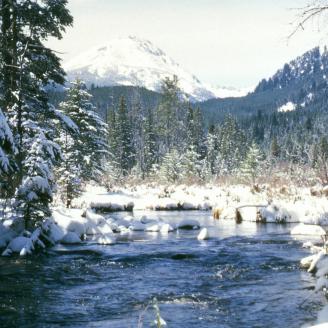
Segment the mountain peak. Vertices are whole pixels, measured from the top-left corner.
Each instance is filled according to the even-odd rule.
[[[134,36],[113,39],[96,47],[92,48],[69,61],[64,63],[64,67],[67,72],[68,80],[79,78],[85,81],[87,85],[106,86],[122,85],[137,86],[141,86],[153,91],[159,91],[163,79],[174,75],[178,76],[180,89],[193,101],[201,101],[216,97],[216,90],[208,88],[196,77],[185,70],[162,50],[153,44],[151,41]]]

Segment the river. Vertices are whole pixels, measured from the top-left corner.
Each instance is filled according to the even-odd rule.
[[[150,215],[162,217],[173,223],[185,218],[197,219],[205,226],[209,227],[212,239],[200,242],[196,238],[198,231],[180,231],[166,234],[135,232],[121,237],[116,245],[97,245],[90,240],[81,245],[62,246],[58,245],[41,254],[25,258],[0,258],[0,327],[96,327],[129,328],[141,327],[150,327],[155,318],[155,312],[150,304],[156,298],[162,317],[170,328],[264,327],[298,327],[315,322],[318,311],[323,307],[325,300],[321,293],[314,293],[315,278],[299,268],[299,260],[309,253],[301,247],[303,241],[295,239],[289,235],[290,225],[244,223],[237,225],[232,221],[214,221],[208,213],[196,212],[154,212]]]

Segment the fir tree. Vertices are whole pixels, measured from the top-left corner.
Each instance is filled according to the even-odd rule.
[[[236,120],[231,116],[227,116],[219,132],[219,141],[218,139],[219,147],[219,168],[220,174],[229,174],[236,170],[239,166],[241,162],[245,157],[245,154],[247,150],[246,138],[244,134],[238,125]]]
[[[270,150],[270,154],[272,158],[278,158],[280,155],[280,148],[276,137],[273,137],[272,141],[271,142]]]
[[[113,180],[117,180],[119,177],[120,166],[118,158],[119,140],[119,135],[117,121],[117,114],[115,110],[111,109],[108,114],[107,118],[108,130],[108,137],[109,157],[108,155],[109,162],[107,165],[108,167],[107,174],[111,174],[110,175]]]
[[[181,179],[181,175],[182,177],[181,171],[182,173],[181,159],[179,154],[177,150],[173,149],[164,156],[160,167],[159,174],[160,179],[165,182],[169,182],[174,183]]]
[[[205,156],[206,175],[214,176],[218,174],[218,139],[217,132],[212,124],[210,127],[207,135],[205,144],[206,148],[206,158]]]
[[[163,95],[157,111],[157,121],[158,131],[160,138],[161,143],[160,148],[161,153],[164,154],[174,148],[181,146],[184,139],[184,122],[183,114],[181,110],[180,99],[181,91],[178,86],[178,80],[177,76],[173,76],[173,79],[165,78],[162,84],[161,91]]]
[[[144,170],[147,176],[148,175],[149,175],[154,164],[158,162],[157,153],[156,135],[155,132],[153,112],[149,107],[147,111],[147,115],[145,118],[143,127],[144,131],[144,139],[145,137],[144,146]]]
[[[66,6],[67,0],[40,1],[34,2],[26,0],[3,0],[0,13],[2,46],[0,51],[1,55],[1,82],[4,92],[2,107],[12,130],[17,150],[13,156],[15,163],[16,171],[7,182],[15,191],[17,214],[24,218],[26,227],[33,225],[49,215],[49,204],[52,199],[54,187],[52,170],[53,166],[60,157],[60,148],[53,142],[54,136],[53,126],[58,117],[55,109],[48,105],[48,96],[45,90],[45,86],[52,82],[62,84],[64,80],[64,72],[60,66],[60,61],[53,51],[42,43],[50,37],[61,38],[66,27],[72,25],[72,18]]]
[[[254,186],[256,179],[257,175],[258,176],[261,166],[263,160],[262,155],[260,150],[255,142],[253,142],[251,146],[249,148],[246,157],[242,163],[241,162],[240,173],[242,177],[247,179],[248,181],[249,179]]]
[[[191,145],[187,150],[181,157],[181,175],[189,180],[193,180],[198,179],[200,178],[202,169],[202,163],[200,159],[200,155],[197,153],[196,148],[195,146]]]
[[[12,132],[4,115],[0,108],[0,198],[7,198],[11,193],[10,186],[7,185],[6,181],[8,181],[10,176],[14,171],[14,163],[12,163],[10,154],[13,154],[15,150],[14,138],[13,137]]]
[[[130,121],[128,116],[128,112],[126,104],[124,97],[121,97],[117,117],[117,138],[118,136],[117,145],[117,150],[118,162],[120,166],[123,176],[125,176],[129,174],[131,170],[134,165],[135,155],[133,146],[132,131]]]
[[[100,118],[91,102],[91,96],[86,89],[85,83],[78,80],[72,83],[72,87],[68,91],[66,101],[60,104],[60,108],[64,114],[69,115],[74,123],[75,127],[69,131],[65,130],[61,132],[59,142],[62,148],[63,156],[63,161],[57,172],[59,177],[59,181],[62,188],[67,207],[70,207],[72,199],[80,194],[83,189],[83,183],[91,181],[100,182],[100,178],[105,171],[105,160],[108,153],[107,138],[107,124]]]

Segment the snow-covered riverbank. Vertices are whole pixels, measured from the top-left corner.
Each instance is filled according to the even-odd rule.
[[[124,210],[124,208],[131,208],[135,211],[154,210],[206,210],[217,209],[221,219],[234,219],[236,214],[234,209],[239,208],[244,221],[284,222],[328,225],[328,204],[327,197],[308,188],[295,188],[291,187],[271,188],[267,186],[263,186],[256,189],[242,185],[226,186],[222,187],[210,185],[195,185],[189,186],[183,185],[166,187],[162,186],[141,185],[128,188],[122,188],[109,193],[104,188],[89,186],[87,190],[75,203],[75,207],[91,207],[96,208],[107,207],[116,210]],[[246,205],[256,205],[261,207],[250,207]]]
[[[117,234],[123,234],[132,231],[140,231],[166,233],[185,227],[179,226],[172,226],[160,218],[158,220],[150,219],[143,215],[144,211],[201,210],[212,210],[218,219],[236,219],[236,209],[238,209],[241,219],[245,221],[275,223],[304,223],[301,229],[304,234],[317,230],[316,235],[324,234],[324,229],[319,227],[313,228],[309,224],[328,225],[328,204],[326,196],[321,194],[317,196],[309,189],[284,188],[274,189],[264,186],[256,189],[241,185],[221,187],[211,185],[203,186],[196,185],[192,186],[181,185],[168,187],[147,185],[120,189],[108,193],[103,187],[89,186],[80,198],[76,199],[73,204],[74,209],[66,209],[61,206],[53,207],[53,216],[45,222],[43,234],[24,232],[20,225],[9,220],[0,220],[0,248],[6,249],[3,254],[8,255],[14,252],[25,254],[32,252],[35,246],[43,247],[46,241],[52,244],[60,242],[65,243],[78,243],[88,236],[94,236],[95,241],[102,244],[110,244],[115,243]],[[105,212],[130,211],[132,215],[126,215],[124,219],[116,220],[112,218],[104,217]],[[184,222],[186,228],[200,227],[199,222]]]

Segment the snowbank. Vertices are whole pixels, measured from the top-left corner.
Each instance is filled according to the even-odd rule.
[[[322,236],[326,234],[326,230],[320,226],[316,225],[305,224],[301,223],[296,226],[291,230],[291,234],[294,235],[307,235]]]
[[[262,185],[257,192],[252,188],[242,185],[223,186],[205,185],[195,185],[187,186],[183,185],[173,186],[140,185],[119,189],[115,192],[108,193],[104,188],[89,186],[87,190],[80,198],[75,201],[76,205],[80,207],[90,207],[99,212],[107,212],[128,210],[139,211],[149,210],[160,211],[205,210],[212,210],[221,219],[236,219],[236,208],[241,208],[240,213],[243,220],[255,222],[282,223],[328,224],[328,203],[325,195],[322,191],[319,196],[308,188],[294,188],[290,187],[272,188]],[[243,207],[250,204],[250,207]]]
[[[328,258],[327,245],[325,245],[317,254],[306,257],[301,260],[301,266],[308,269],[307,272],[314,273],[317,279],[315,290],[316,292],[323,291],[327,294],[328,284],[328,277],[327,279],[328,271]],[[328,306],[325,306],[319,313],[317,322],[319,324],[311,327],[327,327],[328,315]]]

